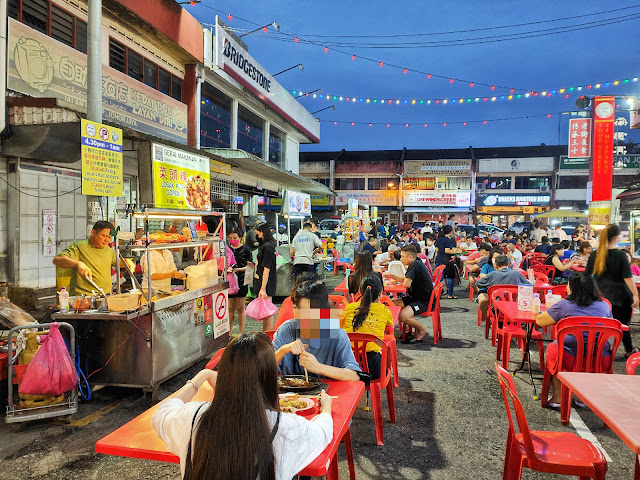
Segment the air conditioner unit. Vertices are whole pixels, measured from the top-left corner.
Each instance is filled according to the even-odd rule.
[[[539,192],[542,193],[549,193],[551,189],[550,188],[549,186],[545,185],[539,187]]]
[[[486,188],[486,184],[484,183],[476,183],[476,190],[480,192],[484,191]]]
[[[436,186],[437,190],[446,190],[446,182],[437,182]]]

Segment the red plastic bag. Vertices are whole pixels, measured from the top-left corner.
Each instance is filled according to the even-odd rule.
[[[19,393],[24,394],[55,396],[73,390],[78,382],[78,375],[70,356],[65,343],[59,331],[59,324],[53,322],[49,329],[49,333],[27,367],[22,382],[19,387]]]
[[[278,311],[278,307],[271,302],[267,299],[260,298],[256,298],[247,305],[246,310],[246,315],[257,320],[261,320],[268,317],[274,315]]]

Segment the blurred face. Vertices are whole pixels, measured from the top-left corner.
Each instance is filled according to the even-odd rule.
[[[256,229],[254,229],[256,236],[259,240],[264,240],[264,235],[260,230]]]
[[[401,255],[401,259],[402,263],[406,266],[410,265],[415,259],[415,257],[409,253],[402,250]]]
[[[583,254],[585,255],[589,255],[591,254],[593,249],[592,248],[590,245],[589,247],[585,247],[583,250]]]
[[[514,244],[510,243],[508,244],[507,245],[507,249],[509,252],[513,252],[516,248],[516,246]]]
[[[472,239],[469,237],[468,236],[465,240],[466,244],[469,245],[472,243]]]
[[[564,255],[565,251],[564,249],[560,249],[556,251],[556,256],[561,257]]]
[[[537,246],[537,242],[536,240],[532,240],[530,243],[531,246],[533,247]]]
[[[237,233],[231,233],[227,236],[229,244],[233,246],[236,246],[240,244],[240,239]]]
[[[91,231],[90,241],[93,246],[97,248],[103,248],[107,247],[110,242],[112,238],[110,234],[110,229],[106,228],[98,231],[94,230]]]

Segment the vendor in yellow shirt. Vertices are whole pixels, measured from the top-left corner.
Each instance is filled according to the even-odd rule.
[[[90,238],[75,242],[70,245],[53,259],[53,264],[59,268],[75,269],[75,273],[71,278],[69,290],[70,295],[92,294],[95,288],[85,277],[91,278],[108,295],[112,289],[111,267],[115,265],[116,259],[114,250],[108,246],[112,239],[111,231],[115,228],[109,221],[97,221],[91,231]]]
[[[359,290],[361,294],[361,300],[347,305],[344,312],[343,328],[347,333],[352,332],[372,334],[383,340],[386,326],[393,326],[393,318],[389,309],[379,301],[382,293],[383,287],[378,275],[368,274],[362,280]],[[381,364],[381,347],[370,342],[367,346],[367,362],[372,380],[380,378]]]

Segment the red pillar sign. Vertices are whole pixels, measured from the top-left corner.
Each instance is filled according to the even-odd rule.
[[[614,137],[615,97],[594,97],[593,116],[594,123],[593,134],[592,161],[590,167],[590,179],[592,183],[592,202],[605,201],[610,201],[612,197],[612,184]]]

